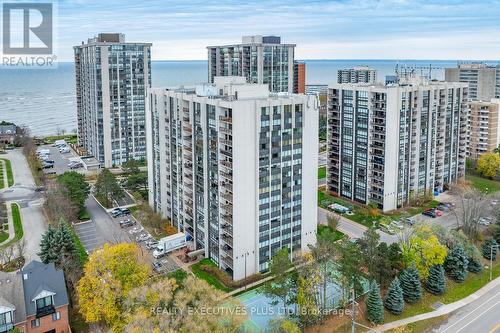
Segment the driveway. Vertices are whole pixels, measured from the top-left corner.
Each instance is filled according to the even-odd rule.
[[[34,192],[35,184],[26,159],[20,149],[15,149],[1,156],[11,161],[15,184],[12,187],[1,190],[0,195],[5,201],[15,201],[19,203],[21,216],[24,232],[24,238],[26,241],[26,246],[25,255],[27,263],[33,260],[39,260],[38,252],[42,234],[45,232],[46,228],[45,218],[41,208],[42,203],[41,194]]]

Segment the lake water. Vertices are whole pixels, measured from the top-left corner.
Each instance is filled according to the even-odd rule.
[[[53,134],[61,130],[68,132],[76,130],[76,109],[74,67],[72,63],[60,63],[56,70],[12,70],[0,69],[0,120],[12,121],[19,125],[25,125],[30,127],[32,134],[39,135]],[[327,84],[336,82],[338,69],[355,66],[366,65],[377,69],[379,80],[383,80],[384,76],[393,74],[396,64],[413,66],[428,67],[431,63],[434,68],[432,72],[433,78],[444,79],[444,67],[456,67],[457,60],[442,61],[430,60],[406,61],[380,60],[306,60],[306,84]],[[152,66],[152,78],[154,87],[172,87],[180,85],[191,85],[207,81],[207,70],[206,61],[153,61]]]

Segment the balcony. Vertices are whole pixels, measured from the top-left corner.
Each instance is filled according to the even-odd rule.
[[[49,305],[42,308],[37,309],[36,314],[36,318],[39,318],[47,316],[52,314],[55,313],[55,308],[53,305]]]

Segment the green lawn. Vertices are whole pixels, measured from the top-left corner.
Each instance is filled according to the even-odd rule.
[[[175,279],[178,285],[181,286],[182,286],[183,282],[187,276],[188,274],[187,272],[182,269],[178,269],[174,271],[167,274],[167,278],[171,278]]]
[[[14,229],[15,234],[13,239],[6,244],[3,245],[4,248],[9,246],[21,239],[24,235],[19,206],[17,203],[12,203],[11,206]]]
[[[64,140],[68,143],[72,143],[76,144],[77,142],[77,135],[75,134],[69,134],[65,135],[53,136],[48,136],[44,138],[44,141],[49,144],[51,144],[55,142],[57,140]]]
[[[227,287],[220,282],[217,278],[210,274],[209,274],[201,269],[200,266],[205,265],[211,265],[215,267],[217,267],[217,265],[211,260],[207,258],[205,258],[190,267],[194,275],[199,278],[204,280],[217,289],[222,290],[220,291],[229,292],[233,290],[233,289]]]
[[[9,236],[9,234],[3,231],[0,231],[0,243],[1,243],[7,240]]]
[[[0,189],[4,188],[5,187],[4,180],[3,169],[3,165],[1,165],[0,168]]]
[[[400,316],[393,315],[386,311],[385,316],[385,322],[393,321],[413,316],[427,312],[433,311],[432,305],[437,302],[440,302],[446,304],[452,303],[464,298],[480,289],[489,282],[489,270],[484,269],[483,271],[477,274],[469,273],[467,278],[464,283],[457,283],[447,278],[447,288],[445,294],[440,296],[431,294],[425,291],[421,301],[415,304],[405,304],[405,310]],[[492,277],[494,279],[500,276],[500,260],[498,257],[494,265]]]
[[[345,234],[337,230],[335,230],[332,239],[332,243],[341,239],[345,236]],[[317,234],[320,235],[324,234],[327,230],[331,230],[331,228],[329,226],[325,225],[319,225],[317,229]]]
[[[4,158],[0,159],[4,161],[4,162],[7,174],[7,178],[8,184],[9,187],[13,185],[14,183],[13,171],[12,170],[11,161],[7,159],[2,159]],[[3,179],[2,182],[3,184]],[[3,178],[3,175],[2,176]]]
[[[472,186],[483,192],[490,193],[500,191],[500,182],[493,180],[487,179],[479,176],[468,174],[466,174],[465,179],[470,182],[471,182]]]
[[[328,206],[334,203],[350,208],[354,214],[350,215],[342,214],[342,216],[356,222],[369,227],[373,226],[373,222],[377,222],[381,217],[373,217],[365,215],[366,210],[359,206],[353,204],[346,200],[336,197],[332,196],[328,194],[318,190],[318,205],[323,208],[328,209]]]
[[[24,235],[24,233],[21,219],[19,206],[16,202],[11,204],[12,215],[14,227],[15,234],[14,241],[21,240]]]
[[[326,166],[323,166],[318,169],[318,179],[321,179],[326,178]]]
[[[84,221],[90,220],[91,217],[87,210],[84,208],[79,211],[78,218],[79,220]]]

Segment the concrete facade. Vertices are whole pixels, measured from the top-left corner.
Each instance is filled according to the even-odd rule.
[[[467,105],[467,84],[430,81],[419,78],[409,78],[392,85],[338,84],[330,86],[328,95],[327,156],[327,189],[334,194],[364,204],[375,203],[384,211],[394,210],[406,204],[413,194],[426,192],[441,191],[449,184],[464,176],[467,135],[467,122],[469,113]]]
[[[476,159],[482,154],[487,153],[492,151],[500,145],[500,99],[493,99],[489,102],[483,101],[472,101],[469,103],[471,112],[470,119],[469,153],[471,158]]]
[[[150,51],[151,43],[127,43],[123,34],[100,34],[96,37],[89,39],[87,43],[74,47],[78,127],[78,144],[91,156],[97,158],[102,165],[107,168],[121,164],[130,159],[140,159],[146,157],[145,126],[145,102],[146,90],[151,87],[151,70]]]
[[[270,93],[266,84],[247,84],[244,77],[216,77],[213,83],[190,89],[152,89],[148,98],[148,164],[150,205],[170,219],[174,225],[192,239],[192,247],[205,250],[205,255],[236,280],[267,270],[271,257],[284,246],[289,248],[292,259],[316,241],[317,211],[316,207],[318,132],[318,119],[317,98],[313,96]]]
[[[274,36],[242,36],[242,44],[238,44],[219,46],[208,46],[208,82],[213,83],[216,76],[241,76],[245,77],[248,83],[266,84],[271,92],[293,92],[294,85],[294,56],[295,44],[281,44],[281,38]]]

